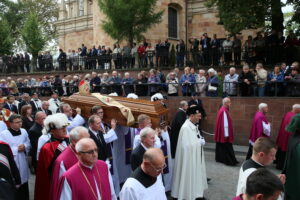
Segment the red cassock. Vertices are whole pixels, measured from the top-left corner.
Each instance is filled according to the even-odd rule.
[[[50,180],[51,174],[50,176],[51,171],[50,167],[53,165],[54,161],[53,159],[57,158],[57,156],[61,153],[63,149],[63,145],[60,145],[60,141],[52,141],[54,142],[49,142],[45,144],[44,145],[41,149],[39,155],[39,159],[38,159],[36,175],[35,190],[34,199],[37,200],[45,200],[49,199],[50,185]]]
[[[95,182],[96,181],[100,195],[102,200],[110,200],[112,199],[110,186],[108,169],[107,165],[104,161],[98,160],[95,164],[92,169],[84,166],[79,162],[71,167],[68,171],[64,173],[60,179],[60,185],[59,191],[62,191],[64,183],[66,179],[71,189],[72,200],[94,200],[99,199],[95,195],[97,194],[97,190]]]
[[[269,137],[269,136],[264,134],[262,122],[263,122],[267,124],[269,123],[265,116],[262,112],[256,112],[256,113],[252,122],[251,132],[250,135],[249,140],[253,142],[253,143],[260,137]]]
[[[215,142],[224,143],[228,142],[229,143],[233,143],[234,139],[233,132],[232,121],[228,111],[228,109],[223,106],[219,109],[217,116],[217,120],[215,129],[214,134],[214,138]],[[224,111],[227,115],[228,123],[228,131],[229,137],[227,138],[224,137]]]
[[[285,152],[287,151],[287,147],[289,138],[292,133],[286,131],[285,129],[290,122],[293,116],[295,116],[295,113],[293,112],[290,112],[286,113],[282,120],[278,135],[276,143],[278,147],[279,147],[281,151]]]
[[[62,161],[65,169],[66,170],[67,170],[72,167],[72,166],[78,162],[78,158],[76,156],[75,150],[69,145],[57,158],[54,162],[52,170],[50,186],[50,198],[51,200],[55,200],[59,199],[59,195],[61,191],[59,191],[59,179],[61,174],[60,173],[60,168]]]

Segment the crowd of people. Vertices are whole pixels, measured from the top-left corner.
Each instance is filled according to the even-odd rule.
[[[26,93],[37,93],[42,96],[50,96],[54,90],[61,96],[69,96],[74,93],[78,92],[78,86],[81,80],[85,80],[89,81],[91,88],[91,92],[99,92],[103,94],[117,93],[120,96],[126,96],[130,93],[134,93],[140,96],[150,96],[158,92],[165,94],[165,96],[189,96],[196,94],[202,97],[231,96],[257,96],[261,97],[266,96],[300,96],[300,85],[299,62],[294,62],[289,66],[285,63],[275,64],[273,71],[267,71],[264,67],[262,63],[257,63],[256,67],[252,68],[246,63],[239,75],[234,67],[229,68],[228,74],[224,74],[219,69],[218,73],[215,69],[211,68],[206,71],[203,69],[195,70],[195,68],[185,67],[183,71],[178,68],[176,68],[165,75],[161,70],[151,69],[148,71],[141,71],[134,77],[129,72],[125,72],[123,76],[116,70],[111,73],[100,73],[94,72],[86,74],[66,75],[63,77],[59,75],[52,76],[47,74],[41,78],[36,79],[29,76],[15,80],[10,77],[0,80],[0,88],[3,96],[10,94],[16,96]]]
[[[274,31],[267,33],[258,32],[256,36],[248,36],[244,43],[241,39],[241,35],[228,36],[220,40],[215,33],[211,39],[206,32],[200,38],[194,37],[189,39],[187,44],[182,40],[173,45],[167,39],[164,41],[158,40],[156,44],[152,44],[145,39],[140,43],[127,44],[121,47],[118,43],[111,47],[101,46],[103,45],[88,47],[83,44],[77,49],[69,49],[67,50],[59,49],[59,54],[57,58],[53,58],[50,52],[43,52],[38,55],[38,71],[47,71],[58,70],[63,71],[70,70],[101,70],[116,69],[156,67],[167,67],[174,63],[178,67],[182,67],[186,65],[191,67],[208,66],[233,65],[241,65],[242,60],[249,64],[250,66],[254,66],[256,62],[261,62],[264,64],[273,65],[280,62],[285,62],[290,64],[298,58],[297,53],[297,48],[300,44],[298,39],[292,31],[285,37],[280,33]],[[24,55],[20,53],[15,55],[2,57],[3,66],[3,72],[11,73],[14,72],[30,72],[30,57],[27,52]]]
[[[103,108],[99,106],[93,106],[88,118],[83,118],[80,108],[72,109],[69,104],[60,101],[56,93],[47,101],[41,101],[36,93],[31,97],[25,93],[19,103],[12,94],[0,100],[1,119],[0,124],[0,198],[29,200],[29,191],[28,187],[29,171],[36,175],[34,195],[35,200],[54,199],[69,200],[73,199],[134,200],[144,199],[165,200],[170,196],[176,199],[205,199],[204,191],[209,189],[206,171],[204,148],[205,142],[201,124],[202,119],[206,119],[205,108],[200,100],[195,96],[188,102],[184,100],[180,102],[179,107],[169,127],[152,127],[151,118],[147,115],[142,113],[136,119],[138,128],[119,125],[116,119],[112,118],[109,125],[103,121],[106,116]],[[280,196],[285,196],[287,200],[296,200],[300,198],[298,191],[300,185],[299,174],[300,163],[299,159],[300,104],[293,105],[291,111],[284,115],[278,134],[276,144],[270,138],[275,131],[266,116],[268,112],[268,104],[260,103],[252,123],[249,139],[249,149],[246,159],[240,169],[235,200],[245,200],[276,199]],[[215,160],[229,166],[236,166],[239,162],[235,157],[233,146],[234,139],[233,124],[230,115],[231,99],[227,97],[222,100],[221,106],[217,114],[214,135],[214,139],[216,143]],[[277,177],[265,168],[275,160],[277,169],[283,170]],[[162,95],[155,94],[153,100],[157,100],[164,104],[164,99]]]

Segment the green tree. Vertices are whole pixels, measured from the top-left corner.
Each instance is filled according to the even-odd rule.
[[[283,14],[281,10],[282,5],[280,0],[249,0],[245,1],[237,0],[208,0],[207,5],[209,7],[216,7],[219,13],[220,23],[224,25],[224,28],[232,34],[236,34],[245,29],[250,29],[265,28],[269,24],[265,22],[270,22],[272,29],[283,32]]]
[[[4,18],[0,19],[0,55],[9,54],[11,53],[13,46],[13,38],[11,36],[11,28],[9,24],[6,19],[7,18]]]
[[[39,23],[37,14],[31,11],[28,15],[23,28],[21,32],[22,36],[23,39],[26,46],[27,51],[32,54],[32,64],[35,71],[36,68],[36,62],[38,54],[44,47],[46,43],[46,40],[44,34],[41,29],[41,25]]]
[[[157,0],[98,0],[98,4],[101,11],[106,15],[106,19],[103,22],[103,28],[106,33],[119,42],[123,40],[127,40],[132,44],[134,40],[139,40],[142,38],[142,34],[148,30],[151,26],[160,22],[162,17],[163,11],[156,12],[156,4]]]

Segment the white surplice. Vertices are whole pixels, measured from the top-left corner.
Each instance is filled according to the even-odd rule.
[[[27,159],[27,154],[28,154],[31,147],[29,138],[26,130],[22,128],[21,129],[21,135],[15,136],[12,135],[9,130],[5,130],[0,133],[0,140],[5,142],[8,143],[12,151],[14,158],[15,161],[20,173],[21,179],[21,184],[28,182],[29,176],[29,171]],[[24,144],[25,148],[25,152],[19,152],[18,150],[18,146],[22,144]]]
[[[131,177],[127,179],[123,186],[119,196],[120,196],[120,200],[167,200],[167,198],[165,194],[165,189],[162,182],[161,177],[162,176],[159,176],[154,184],[147,188],[143,185],[136,179]]]
[[[170,140],[168,131],[162,131],[161,135],[162,139],[165,143],[167,146],[167,154],[168,166],[169,172],[164,174],[163,175],[163,180],[165,188],[165,191],[170,191],[172,186],[173,168],[173,161],[171,155]]]
[[[177,147],[175,161],[174,165],[173,182],[171,196],[177,198],[179,200],[183,199],[188,200],[192,200],[203,197],[204,193],[204,190],[208,188],[207,181],[205,161],[204,157],[203,144],[201,140],[201,136],[197,127],[188,118],[183,125],[180,130]]]

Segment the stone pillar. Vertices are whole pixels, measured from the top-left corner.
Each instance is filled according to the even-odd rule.
[[[62,0],[59,7],[59,20],[62,20],[66,18],[66,9],[65,0]]]
[[[79,4],[78,0],[74,0],[73,3],[73,17],[78,17],[79,15],[79,11],[78,2]]]
[[[83,2],[84,10],[83,8],[84,11],[84,15],[88,15],[88,11],[87,13],[88,9],[88,4],[89,4],[88,0],[82,0]]]

